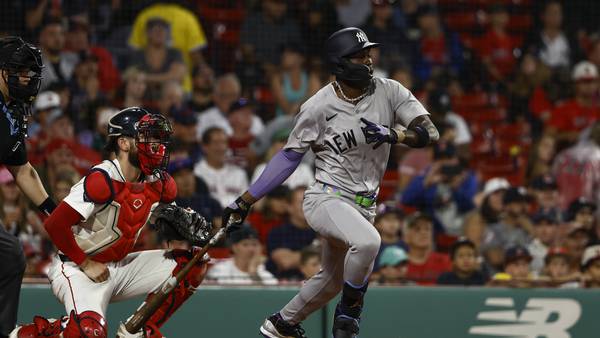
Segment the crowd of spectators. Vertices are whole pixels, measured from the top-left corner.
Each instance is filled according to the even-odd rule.
[[[19,35],[41,47],[45,67],[41,91],[32,107],[34,113],[29,125],[28,153],[51,196],[59,203],[88,169],[104,157],[103,146],[109,117],[126,106],[141,106],[169,117],[175,127],[169,169],[179,188],[178,204],[197,210],[219,227],[221,210],[258,178],[268,161],[285,143],[301,103],[331,80],[321,54],[324,41],[334,30],[349,25],[361,27],[371,40],[382,44],[373,53],[376,76],[393,78],[412,91],[429,110],[441,136],[440,143],[424,149],[394,148],[380,189],[378,213],[374,224],[383,239],[372,277],[374,284],[554,286],[565,287],[600,287],[600,76],[600,47],[599,4],[586,0],[547,1],[346,0],[67,1],[32,0],[0,3],[0,34]],[[215,262],[207,278],[220,284],[299,282],[317,273],[320,266],[319,239],[310,228],[302,212],[303,190],[314,182],[314,156],[308,156],[290,178],[253,207],[245,228],[212,252]],[[29,205],[5,168],[0,171],[0,222],[23,241],[28,263],[27,276],[41,276],[54,249],[44,229],[42,218]],[[145,232],[138,241],[141,248],[184,245],[164,242]]]

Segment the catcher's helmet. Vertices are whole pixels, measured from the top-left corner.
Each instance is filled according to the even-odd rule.
[[[40,88],[41,82],[41,75],[43,64],[40,49],[30,44],[23,41],[20,37],[12,36],[0,39],[0,69],[7,71],[7,75],[4,79],[7,84],[10,98],[16,101],[28,104],[33,102]],[[29,81],[26,85],[20,84],[20,77],[28,77]]]
[[[347,57],[364,49],[376,47],[379,43],[374,43],[369,41],[367,36],[361,29],[353,27],[349,27],[337,31],[330,36],[326,42],[326,60],[329,65],[331,73],[335,75],[339,79],[359,88],[364,88],[369,85],[372,78],[371,70],[367,66],[360,64],[355,64],[349,61]]]
[[[142,108],[138,107],[130,107],[122,110],[110,118],[108,125],[108,137],[124,136],[135,137],[137,133],[135,128],[135,124],[144,116],[150,112]]]
[[[171,125],[165,117],[159,114],[153,114],[142,108],[138,107],[131,107],[122,110],[113,116],[109,121],[108,127],[109,145],[108,150],[116,151],[116,139],[121,136],[127,136],[135,139],[138,152],[137,158],[130,158],[133,164],[140,168],[145,175],[149,175],[166,170],[169,160],[169,151],[168,147],[172,131]]]

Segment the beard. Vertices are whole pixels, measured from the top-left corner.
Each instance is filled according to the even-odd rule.
[[[141,169],[140,164],[137,148],[133,151],[130,151],[128,154],[128,161],[134,166]]]

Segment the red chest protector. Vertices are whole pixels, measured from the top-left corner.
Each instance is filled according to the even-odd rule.
[[[138,236],[141,230],[148,220],[152,210],[158,203],[170,203],[175,199],[177,192],[176,184],[171,176],[165,173],[164,179],[151,182],[143,182],[137,183],[117,181],[109,177],[108,173],[98,168],[93,168],[91,173],[84,179],[85,199],[96,204],[101,204],[105,206],[87,221],[86,227],[94,234],[85,239],[77,242],[87,255],[93,256],[96,261],[102,262],[119,261],[132,251]],[[97,237],[90,240],[93,236]]]

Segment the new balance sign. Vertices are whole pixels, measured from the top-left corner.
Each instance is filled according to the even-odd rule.
[[[489,308],[477,314],[478,325],[470,327],[469,334],[474,335],[485,336],[519,338],[576,338],[569,333],[569,329],[577,323],[582,313],[581,306],[577,300],[566,298],[530,298],[526,304],[526,308],[519,313],[515,307],[514,298],[487,298],[485,304]]]

